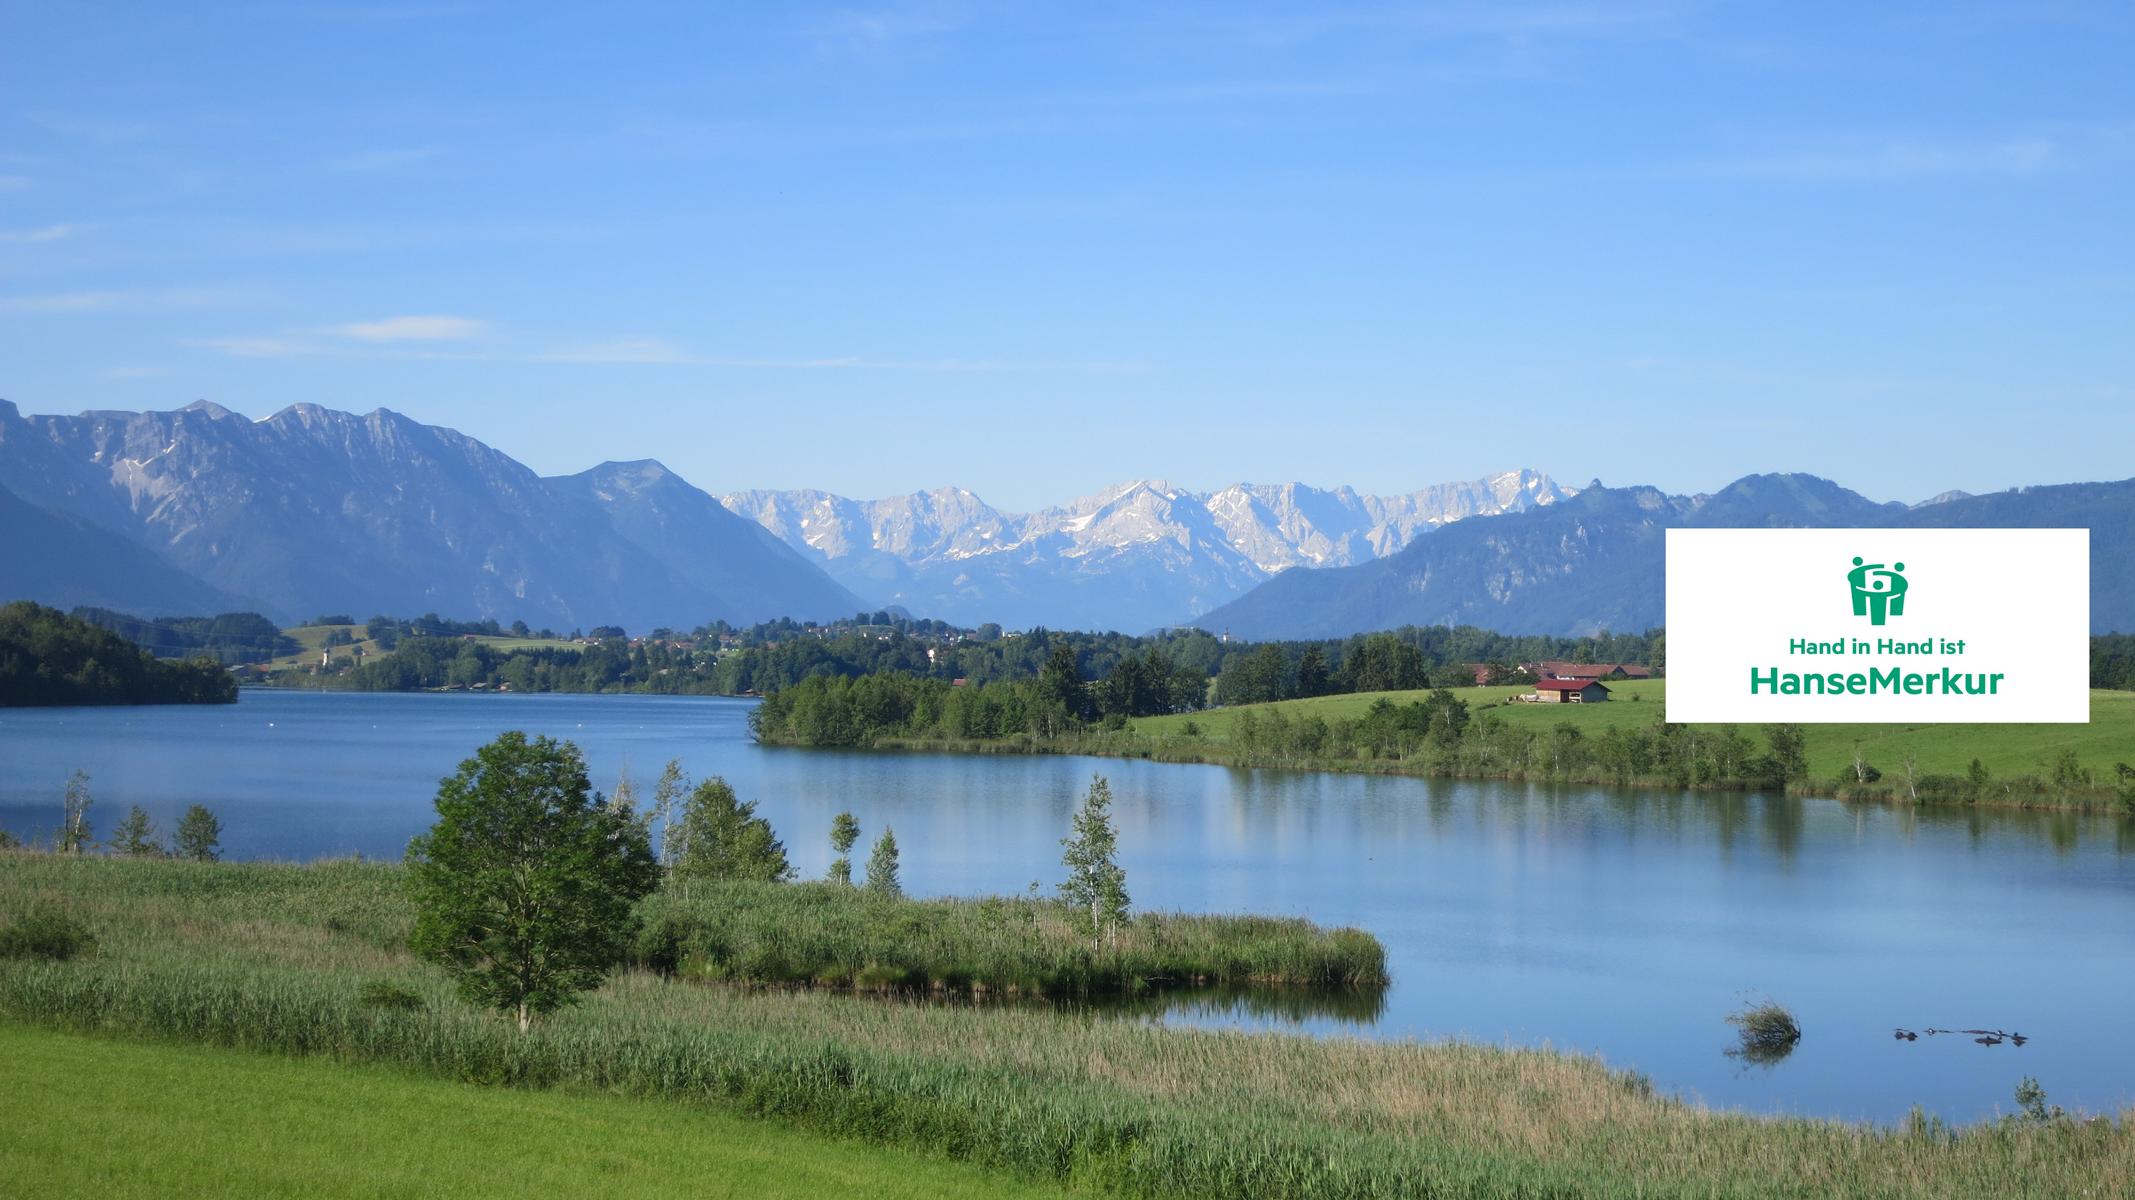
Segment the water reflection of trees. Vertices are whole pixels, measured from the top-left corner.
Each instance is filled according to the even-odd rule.
[[[1653,834],[1689,846],[1706,837],[1725,855],[1756,842],[1782,867],[1791,867],[1810,842],[1812,821],[1827,826],[1836,813],[1849,816],[1855,839],[1883,832],[1907,842],[1924,833],[1958,834],[1978,844],[1993,840],[2040,845],[2066,856],[2086,845],[2109,846],[2115,854],[2135,854],[2135,818],[2108,812],[1984,807],[1958,804],[1904,805],[1848,802],[1772,792],[1689,792],[1616,787],[1229,768],[1235,816],[1264,832],[1323,832],[1333,827],[1378,844],[1427,834],[1436,841],[1458,836],[1463,830],[1519,831],[1579,827],[1590,837],[1612,833],[1629,841]]]
[[[1727,1048],[1722,1052],[1728,1057],[1744,1064],[1768,1069],[1783,1061],[1793,1053],[1798,1042],[1753,1042]]]
[[[1386,1006],[1386,988],[1343,988],[1337,989],[1221,987],[1193,989],[1103,1001],[1097,1007],[1136,1017],[1185,1019],[1188,1023],[1244,1020],[1259,1023],[1276,1022],[1295,1025],[1324,1020],[1359,1026],[1372,1026],[1383,1016]]]
[[[1299,1025],[1327,1020],[1346,1025],[1372,1026],[1385,1014],[1386,988],[1255,987],[1242,984],[1153,991],[1131,996],[1102,996],[1050,999],[1040,997],[938,993],[898,993],[895,998],[915,1003],[1043,1008],[1107,1019],[1180,1020],[1188,1024],[1221,1024],[1226,1023]]]

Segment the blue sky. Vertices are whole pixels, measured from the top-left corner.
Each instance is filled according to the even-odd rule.
[[[0,0],[0,394],[33,412],[172,407],[203,397],[258,417],[300,400],[363,411],[381,405],[470,432],[549,474],[652,455],[708,489],[813,486],[864,497],[955,483],[1007,508],[1035,507],[1137,476],[1198,488],[1287,479],[1389,492],[1524,464],[1560,477],[1707,491],[1751,470],[1813,470],[1883,499],[2135,473],[2135,10],[2124,4],[1923,4],[945,5],[870,7],[392,3],[61,5]]]

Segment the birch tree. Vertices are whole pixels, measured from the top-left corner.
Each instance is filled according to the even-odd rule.
[[[1096,774],[1073,820],[1073,835],[1062,840],[1065,851],[1062,859],[1070,874],[1060,888],[1061,897],[1075,915],[1078,925],[1097,949],[1108,943],[1116,947],[1118,932],[1129,921],[1130,901],[1125,885],[1125,871],[1116,863],[1117,835],[1110,813],[1112,795],[1107,778]]]

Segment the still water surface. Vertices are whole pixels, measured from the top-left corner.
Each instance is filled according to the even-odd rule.
[[[2018,1078],[2036,1075],[2056,1103],[2107,1112],[2135,1101],[2135,824],[2108,817],[1850,807],[1829,801],[1310,774],[1064,757],[889,755],[756,747],[747,737],[745,700],[634,696],[366,695],[247,691],[237,706],[0,711],[0,829],[47,840],[70,769],[91,771],[98,833],[137,802],[166,830],[191,802],[217,811],[230,858],[395,857],[428,822],[435,783],[482,742],[512,727],[576,740],[603,789],[627,766],[645,789],[670,757],[696,776],[724,775],[772,821],[804,877],[824,872],[831,816],[852,809],[870,841],[885,824],[896,828],[907,887],[918,895],[1015,892],[1060,878],[1058,840],[1092,771],[1112,778],[1130,891],[1138,908],[1279,913],[1368,928],[1385,942],[1395,983],[1381,1002],[1299,1010],[1261,1004],[1195,1006],[1167,1018],[1376,1037],[1457,1037],[1590,1051],[1705,1104],[1894,1121],[1915,1105],[1957,1120],[2007,1111]],[[1727,1058],[1727,1012],[1767,994],[1787,1003],[1806,1032],[1798,1051],[1771,1068]],[[1897,1042],[1898,1027],[2020,1029],[2028,1045],[1984,1047],[1958,1035]]]

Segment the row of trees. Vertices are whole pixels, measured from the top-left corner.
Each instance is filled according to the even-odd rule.
[[[757,736],[766,741],[828,746],[870,746],[885,738],[989,739],[1020,736],[1054,737],[1093,725],[1117,729],[1128,719],[1200,709],[1209,697],[1205,679],[1156,648],[1120,658],[1107,676],[1086,681],[1070,646],[1057,642],[1036,680],[954,685],[915,675],[885,672],[857,677],[816,676],[770,694],[751,716]],[[1219,704],[1247,703],[1348,690],[1328,670],[1320,646],[1307,644],[1292,665],[1281,646],[1270,644],[1238,658],[1217,678],[1213,696]],[[1426,686],[1430,678],[1416,649],[1387,634],[1361,639],[1344,660],[1357,690],[1413,689]],[[1474,684],[1473,671],[1455,667],[1454,676],[1463,687]]]
[[[365,691],[451,687],[546,691],[628,691],[683,694],[767,694],[815,678],[897,674],[977,685],[1038,679],[1065,657],[1078,677],[1109,685],[1116,692],[1091,698],[1095,714],[1149,715],[1159,712],[1344,692],[1474,684],[1471,662],[1497,663],[1505,682],[1520,682],[1512,664],[1541,657],[1585,661],[1657,661],[1662,651],[1659,635],[1605,635],[1595,638],[1509,638],[1475,629],[1411,629],[1323,642],[1229,643],[1195,629],[1144,636],[1043,630],[991,637],[919,631],[924,622],[901,621],[883,626],[848,624],[769,637],[775,624],[725,638],[710,631],[629,641],[617,630],[594,646],[525,648],[474,642],[412,624],[370,630],[395,649],[323,682]]]
[[[135,804],[98,847],[89,813],[93,805],[89,773],[77,769],[69,775],[62,797],[62,819],[52,838],[51,849],[64,854],[84,854],[99,848],[113,855],[128,857],[170,857],[212,862],[220,857],[221,824],[208,808],[194,803],[183,812],[169,840],[164,838],[147,812]],[[0,849],[19,849],[23,842],[0,829]]]
[[[591,790],[582,756],[574,745],[512,731],[481,748],[439,787],[436,824],[411,843],[407,857],[409,887],[418,912],[411,945],[454,975],[463,998],[513,1014],[522,1030],[596,985],[622,960],[637,926],[637,903],[664,884],[685,888],[703,879],[784,882],[793,876],[785,851],[766,820],[717,777],[692,786],[676,762],[667,765],[644,812],[637,810],[635,785],[626,780],[607,798]],[[1124,872],[1116,865],[1109,784],[1097,777],[1078,812],[1063,860],[1070,871],[1060,897],[1081,918],[1095,946],[1114,941],[1130,914]],[[885,827],[867,866],[866,889],[887,899],[902,896],[895,834]],[[851,886],[850,851],[860,838],[860,825],[849,811],[832,822],[832,882]]]

